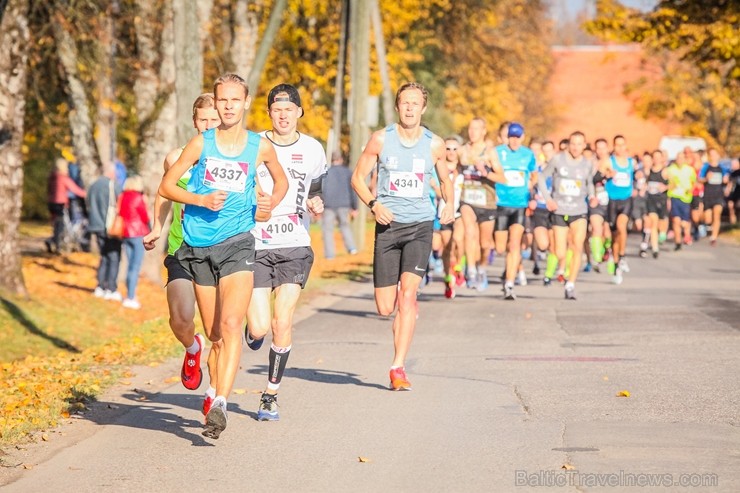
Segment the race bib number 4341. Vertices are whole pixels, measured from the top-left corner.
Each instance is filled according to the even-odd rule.
[[[389,173],[389,195],[399,197],[418,198],[423,196],[424,183],[423,181],[424,177],[423,173],[393,171]]]
[[[247,179],[249,168],[249,164],[245,162],[232,161],[208,157],[205,161],[205,170],[203,184],[211,188],[231,192],[245,192]]]

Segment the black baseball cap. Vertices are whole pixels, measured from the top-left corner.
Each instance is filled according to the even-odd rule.
[[[277,85],[271,89],[268,95],[267,101],[269,109],[274,102],[292,102],[301,109],[301,117],[305,113],[302,107],[300,95],[298,91],[293,85],[283,83]]]

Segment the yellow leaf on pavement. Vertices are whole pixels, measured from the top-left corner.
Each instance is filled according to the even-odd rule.
[[[368,458],[360,456],[358,456],[358,462],[362,463],[366,463],[371,461]]]
[[[173,376],[164,380],[165,383],[173,383],[178,382],[182,379],[181,378],[177,376]]]
[[[619,397],[630,397],[630,392],[627,390],[622,390],[616,394],[618,398]]]
[[[49,439],[49,438],[48,434],[44,433],[41,435],[41,439],[44,441],[48,441]]]
[[[575,468],[574,466],[568,463],[565,463],[561,468],[561,469],[568,470],[574,470]]]
[[[244,394],[248,391],[247,390],[242,388],[238,388],[233,390],[233,393],[239,395]]]

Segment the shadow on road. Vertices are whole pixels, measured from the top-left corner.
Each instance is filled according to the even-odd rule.
[[[0,298],[0,302],[9,315],[11,316],[29,332],[34,335],[47,340],[57,347],[73,353],[81,353],[78,348],[64,340],[54,336],[50,335],[45,332],[31,320],[27,318],[22,309],[10,301],[4,298]]]
[[[289,368],[285,370],[284,376],[314,382],[321,383],[347,385],[353,385],[379,389],[387,391],[388,387],[373,383],[368,383],[361,380],[358,374],[347,372],[337,371],[322,369],[298,368]],[[249,374],[266,375],[268,370],[267,365],[260,365],[248,370]]]

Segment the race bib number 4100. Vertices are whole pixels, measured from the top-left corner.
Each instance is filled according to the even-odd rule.
[[[208,187],[219,190],[230,192],[244,192],[246,188],[247,179],[249,168],[249,164],[245,162],[238,162],[208,157],[205,161],[205,170],[203,182]]]

